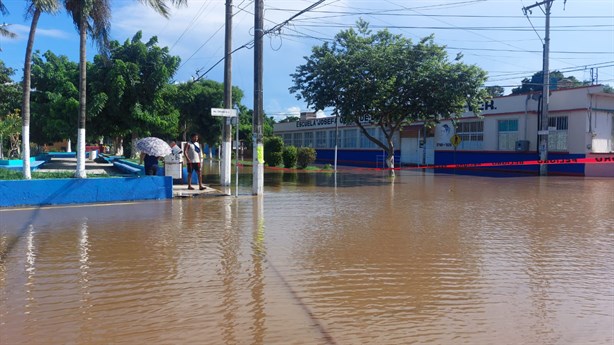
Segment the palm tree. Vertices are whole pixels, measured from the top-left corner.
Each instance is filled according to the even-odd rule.
[[[37,26],[41,13],[45,12],[49,13],[53,13],[58,10],[59,5],[56,0],[31,0],[26,13],[27,16],[32,15],[32,20],[26,50],[24,65],[23,90],[22,115],[22,147],[23,169],[23,174],[25,179],[31,179],[30,162],[30,146],[29,137],[30,111],[31,73],[32,51],[34,43],[34,39]]]
[[[71,16],[80,36],[80,54],[79,63],[80,67],[79,80],[79,113],[77,145],[77,164],[75,177],[80,178],[86,178],[85,165],[85,142],[86,138],[85,134],[86,114],[86,69],[87,65],[86,56],[86,48],[87,34],[89,33],[102,51],[106,52],[108,45],[108,36],[110,25],[111,10],[110,7],[110,0],[64,0],[65,8]],[[169,9],[166,4],[168,0],[140,0],[145,3],[167,18],[169,14]],[[186,3],[187,0],[170,0],[171,3],[178,5]]]
[[[109,0],[65,0],[64,4],[68,13],[72,16],[74,24],[79,32],[80,40],[79,71],[79,110],[77,144],[77,163],[75,177],[82,178],[86,178],[85,165],[85,145],[86,99],[86,71],[87,67],[86,54],[86,45],[88,32],[97,44],[101,51],[105,52],[108,45],[108,33],[110,26],[110,21],[111,13]]]
[[[16,34],[4,28],[7,26],[7,24],[0,24],[0,37],[4,37],[15,38]],[[0,1],[0,14],[5,15],[9,13],[7,9],[1,0]],[[1,49],[0,47],[0,51],[2,51]]]

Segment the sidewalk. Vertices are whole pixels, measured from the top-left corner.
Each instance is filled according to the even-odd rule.
[[[52,158],[50,161],[42,165],[37,171],[46,172],[50,172],[69,171],[74,172],[76,169],[76,158]],[[207,195],[226,195],[220,191],[205,185],[205,190],[198,190],[197,183],[194,190],[187,190],[187,184],[173,184],[173,197],[193,197]],[[126,176],[113,167],[113,163],[98,163],[90,160],[86,160],[86,174],[106,174],[110,176]]]

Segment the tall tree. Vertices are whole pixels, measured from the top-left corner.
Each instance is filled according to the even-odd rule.
[[[69,60],[66,56],[58,56],[48,50],[42,56],[38,53],[33,54],[32,73],[32,85],[36,92],[32,97],[31,117],[32,121],[31,132],[32,140],[39,143],[44,142],[53,142],[65,139],[75,140],[76,126],[74,114],[78,112],[79,102],[79,92],[77,87],[79,79],[79,67],[77,63]]]
[[[561,89],[577,87],[590,84],[590,82],[585,81],[583,82],[578,80],[573,76],[565,77],[563,73],[559,71],[553,71],[549,73],[550,79],[550,89]],[[540,71],[533,74],[532,78],[524,78],[521,82],[521,86],[512,89],[511,93],[515,95],[531,92],[539,92],[543,91],[543,72]]]
[[[387,165],[390,169],[390,174],[394,176],[394,136],[402,126],[415,121],[423,121],[428,124],[447,118],[459,116],[468,104],[475,109],[488,96],[482,85],[486,78],[486,72],[475,66],[463,64],[457,60],[449,61],[444,47],[436,45],[432,36],[425,37],[414,45],[411,40],[385,30],[372,34],[366,22],[358,21],[357,30],[351,29],[342,31],[336,35],[332,44],[327,43],[312,48],[312,55],[306,58],[306,63],[297,67],[293,77],[294,84],[289,91],[297,94],[298,99],[302,98],[317,109],[333,108],[333,112],[347,123],[355,123],[364,135],[387,153]],[[363,125],[365,119],[378,126],[385,139],[380,140],[368,132]]]
[[[64,3],[66,9],[71,16],[76,27],[79,33],[80,50],[79,57],[79,101],[77,143],[77,161],[75,177],[82,178],[86,178],[85,165],[85,153],[86,135],[85,130],[87,102],[87,80],[86,76],[87,72],[86,47],[88,32],[102,51],[106,51],[108,44],[108,32],[110,28],[110,22],[111,12],[109,0],[65,0]]]
[[[142,42],[142,34],[139,30],[131,40],[127,40],[122,44],[116,41],[110,42],[110,59],[105,59],[102,55],[97,55],[94,60],[94,65],[91,71],[93,76],[91,86],[93,93],[99,96],[103,95],[107,100],[99,116],[92,118],[96,134],[103,135],[111,135],[115,140],[117,148],[120,144],[120,140],[127,136],[134,138],[150,135],[167,136],[176,136],[178,131],[179,113],[174,104],[175,87],[170,85],[169,82],[178,68],[180,61],[179,57],[170,55],[168,47],[159,47],[155,35],[146,42]]]
[[[197,132],[205,143],[211,147],[215,147],[220,144],[222,123],[220,118],[211,116],[211,108],[219,108],[223,107],[223,103],[224,87],[222,83],[210,80],[202,80],[195,82],[187,82],[178,85],[175,101],[176,106],[180,112],[181,130],[185,138],[192,132]],[[239,105],[244,93],[238,87],[233,87],[233,106]]]
[[[503,87],[496,85],[492,86],[489,86],[485,87],[485,89],[491,97],[499,97],[504,95],[504,91],[505,91]]]
[[[20,85],[12,81],[11,77],[15,72],[14,68],[7,67],[1,59],[0,62],[0,116],[4,116],[15,111],[21,107],[21,92]]]
[[[59,3],[55,0],[30,0],[27,10],[26,15],[32,17],[29,35],[25,53],[24,66],[24,74],[22,88],[23,92],[22,107],[22,144],[23,174],[25,179],[31,179],[30,154],[30,105],[31,83],[31,71],[32,53],[37,25],[42,12],[53,13],[57,11],[59,7]]]
[[[86,137],[85,133],[86,115],[86,92],[86,74],[87,70],[86,51],[86,45],[88,32],[104,53],[108,45],[108,35],[110,27],[111,10],[110,5],[110,0],[64,0],[65,8],[71,16],[76,27],[79,33],[80,41],[80,55],[79,64],[80,68],[79,87],[79,110],[78,133],[77,164],[75,176],[79,178],[85,178],[85,143]],[[142,2],[150,6],[159,13],[166,17],[169,15],[169,9],[167,5],[168,0],[142,0]],[[174,4],[184,4],[187,0],[169,0]]]

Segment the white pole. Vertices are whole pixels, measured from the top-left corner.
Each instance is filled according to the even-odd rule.
[[[335,129],[335,137],[334,156],[334,169],[335,173],[337,172],[337,168],[338,142],[338,121],[339,123],[338,115],[335,115],[336,124]]]
[[[236,128],[235,159],[235,197],[238,197],[239,175],[238,165],[239,155],[239,118],[237,113],[235,128]]]

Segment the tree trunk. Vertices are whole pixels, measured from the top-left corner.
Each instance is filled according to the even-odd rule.
[[[29,142],[30,130],[30,104],[31,82],[31,72],[32,52],[37,24],[41,14],[41,9],[36,8],[33,14],[26,50],[24,65],[23,92],[22,107],[22,143],[23,147],[22,151],[23,167],[23,177],[28,180],[31,179],[30,154]]]
[[[86,119],[86,70],[87,66],[86,55],[87,29],[87,23],[85,14],[81,14],[79,31],[80,35],[79,82],[79,116],[78,125],[77,148],[77,163],[75,177],[80,178],[85,178],[87,177],[85,169],[85,151],[86,131],[85,127]]]
[[[118,136],[119,137],[115,137],[113,141],[114,151],[113,153],[114,155],[123,156],[123,138]]]
[[[136,133],[132,133],[131,138],[131,158],[138,158],[139,156],[138,150],[136,146],[137,143],[139,139]]]
[[[388,147],[386,151],[387,155],[386,160],[387,166],[389,170],[389,174],[392,178],[393,177],[395,176],[395,172],[394,167],[395,169],[394,156],[394,146],[393,137],[394,132],[392,132],[393,134],[388,137],[387,139]]]

